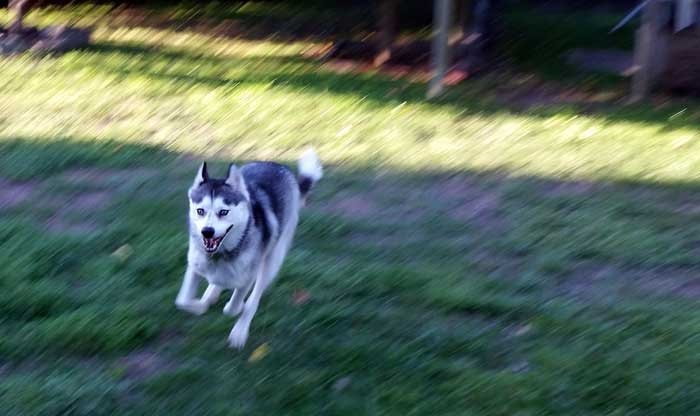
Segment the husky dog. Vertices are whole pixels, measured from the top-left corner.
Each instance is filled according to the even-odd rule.
[[[202,164],[189,191],[189,246],[186,271],[181,288],[175,302],[179,309],[198,315],[205,313],[210,305],[216,302],[223,289],[233,289],[233,294],[222,310],[231,317],[241,314],[229,335],[228,342],[231,347],[242,348],[248,337],[250,324],[258,308],[261,296],[276,276],[291,244],[299,216],[299,211],[312,187],[322,176],[322,167],[314,149],[309,149],[299,160],[297,177],[288,167],[272,162],[257,162],[238,167],[232,164],[225,179],[216,179],[209,176],[206,163]],[[195,299],[200,278],[207,279],[208,286],[200,299]]]

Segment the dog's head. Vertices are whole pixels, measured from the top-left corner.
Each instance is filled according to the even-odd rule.
[[[249,197],[245,183],[241,173],[235,165],[230,165],[227,177],[223,179],[210,178],[207,171],[207,166],[204,162],[199,169],[189,193],[190,211],[189,209],[190,224],[199,237],[205,250],[209,253],[213,253],[217,251],[226,237],[232,230],[243,229],[247,226],[251,214],[250,210]]]

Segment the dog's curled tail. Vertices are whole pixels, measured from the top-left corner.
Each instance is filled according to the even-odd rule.
[[[302,203],[304,203],[310,191],[316,182],[322,178],[323,174],[323,168],[317,155],[313,148],[310,148],[304,152],[298,162],[298,182]]]

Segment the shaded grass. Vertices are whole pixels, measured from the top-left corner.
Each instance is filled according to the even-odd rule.
[[[423,86],[378,77],[330,73],[297,55],[311,45],[214,39],[195,34],[142,28],[117,30],[99,26],[95,47],[59,57],[20,57],[0,62],[0,178],[38,182],[29,201],[2,211],[0,222],[0,329],[0,399],[7,414],[489,414],[695,414],[700,406],[696,368],[700,324],[691,287],[697,283],[698,187],[697,108],[690,104],[682,114],[645,107],[613,108],[594,114],[550,110],[516,113],[489,103],[489,80],[455,90],[441,102],[422,102]],[[302,219],[294,248],[254,322],[249,346],[240,354],[224,347],[231,320],[217,312],[224,300],[203,318],[175,311],[173,302],[184,267],[186,194],[199,158],[213,159],[215,171],[229,160],[273,158],[291,162],[308,143],[316,146],[329,167]],[[99,210],[74,209],[77,218],[100,223],[99,233],[80,235],[45,232],[43,204],[49,196],[69,197],[96,190],[109,190],[111,201]],[[156,365],[137,378],[125,363],[145,352],[157,355]],[[106,173],[105,183],[65,179],[76,167]],[[270,350],[260,361],[249,361],[253,350],[264,343]],[[310,294],[307,303],[294,302],[298,291]],[[362,211],[346,201],[367,201]]]
[[[478,192],[501,192],[504,203],[499,209],[510,223],[499,236],[479,222],[416,221],[402,225],[390,220],[402,207],[383,205],[380,198],[376,209],[382,209],[370,218],[349,218],[326,210],[342,183],[345,193],[372,195],[373,192],[405,194],[408,189],[423,193],[443,185],[445,177],[399,172],[355,173],[340,168],[330,170],[302,221],[296,246],[256,320],[250,346],[243,354],[226,349],[223,341],[231,320],[215,313],[193,318],[173,310],[172,301],[183,268],[184,226],[172,226],[181,220],[185,202],[180,198],[196,162],[176,162],[177,156],[153,147],[121,145],[129,154],[149,155],[151,163],[160,164],[170,186],[160,187],[163,178],[145,179],[143,192],[117,193],[115,206],[95,214],[109,222],[96,238],[74,239],[60,235],[45,238],[40,245],[22,237],[41,232],[40,225],[31,221],[31,211],[8,219],[1,229],[14,238],[3,240],[3,261],[13,273],[3,276],[2,325],[8,335],[0,342],[0,353],[10,376],[2,380],[4,396],[18,414],[52,412],[68,400],[72,413],[89,414],[96,405],[105,413],[390,413],[431,409],[443,414],[466,408],[478,414],[511,414],[518,410],[538,414],[667,411],[680,414],[696,408],[694,378],[684,369],[696,364],[697,341],[691,335],[700,323],[687,300],[662,292],[616,293],[610,298],[605,285],[589,282],[592,298],[556,290],[577,269],[582,258],[619,265],[675,264],[696,271],[697,259],[666,257],[656,251],[670,237],[679,245],[690,244],[696,232],[680,233],[688,217],[645,209],[604,211],[618,197],[631,207],[653,205],[671,195],[687,195],[687,187],[656,189],[644,185],[619,184],[592,191],[590,198],[578,198],[575,209],[581,220],[568,222],[572,207],[565,197],[522,191],[560,186],[540,179],[454,173],[468,182],[487,183],[492,186]],[[604,236],[625,245],[625,235],[666,213],[666,227],[651,227],[645,245],[629,245],[620,255],[595,237],[589,239],[587,227],[613,228],[622,218],[621,233]],[[145,379],[131,379],[121,363],[123,358],[144,349],[155,351],[167,365]],[[520,260],[520,268],[511,276],[500,276],[488,259],[474,255],[485,247]],[[387,237],[401,238],[409,233],[418,239],[418,245],[374,246],[370,238],[358,247],[354,242],[370,229]],[[38,157],[48,164],[62,154],[76,154],[76,148],[102,148],[103,144],[76,143],[73,139],[54,140],[52,151]],[[267,343],[272,349],[260,362],[246,362],[254,346]],[[420,218],[435,218],[448,200],[437,199],[422,213]],[[303,288],[312,299],[301,307],[292,302],[294,292]],[[134,254],[122,261],[111,253],[129,243]],[[510,388],[511,400],[506,405],[492,395]],[[14,141],[15,151],[34,146],[31,140]],[[100,167],[88,154],[78,165]],[[338,389],[337,380],[349,378],[349,386]],[[99,380],[84,389],[83,377]],[[70,367],[85,360],[98,365]],[[539,220],[539,227],[530,228],[528,219]],[[547,256],[556,266],[542,267]],[[44,385],[45,376],[58,380]]]
[[[566,53],[576,48],[633,50],[635,21],[632,21],[614,33],[608,33],[621,19],[625,14],[602,13],[595,10],[556,10],[527,9],[520,7],[514,7],[509,9],[504,18],[506,31],[501,47],[507,55],[524,68],[537,72],[550,78],[557,79],[578,75],[577,81],[584,77],[573,68],[566,64]],[[599,74],[588,75],[589,80],[604,81],[609,85],[621,79],[615,76]]]

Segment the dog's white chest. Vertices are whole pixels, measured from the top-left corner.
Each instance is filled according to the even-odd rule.
[[[191,260],[192,264],[197,274],[203,276],[209,283],[229,289],[244,287],[255,277],[251,267],[251,262],[247,261],[244,257],[231,261],[226,261],[222,259],[217,261],[212,260],[207,257],[197,256]]]

